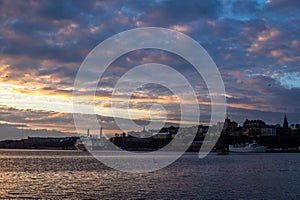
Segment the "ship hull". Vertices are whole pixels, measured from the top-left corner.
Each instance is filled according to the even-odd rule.
[[[265,152],[265,147],[248,148],[246,147],[237,147],[229,146],[229,150],[230,152],[243,153],[261,153]]]
[[[85,137],[81,137],[77,142],[75,146],[78,150],[87,151],[87,150],[92,151],[101,150],[105,149],[104,139],[93,138]]]

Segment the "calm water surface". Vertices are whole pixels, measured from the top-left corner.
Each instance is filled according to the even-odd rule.
[[[201,160],[197,158],[197,153],[188,153],[169,167],[155,172],[143,174],[134,174],[115,171],[105,166],[92,157],[88,152],[72,151],[49,151],[27,150],[0,150],[0,199],[23,198],[31,198],[60,199],[64,198],[75,199],[300,199],[300,154],[232,154],[228,156],[220,156],[212,154]]]

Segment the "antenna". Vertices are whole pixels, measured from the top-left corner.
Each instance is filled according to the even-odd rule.
[[[24,136],[24,128],[23,130],[24,127],[22,125],[21,130],[21,139],[25,139]]]

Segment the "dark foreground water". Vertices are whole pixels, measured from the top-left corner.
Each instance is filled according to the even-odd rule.
[[[212,154],[201,160],[197,158],[197,153],[188,153],[169,167],[152,173],[140,174],[123,173],[110,169],[99,162],[86,152],[72,151],[40,151],[18,150],[0,150],[0,199],[18,198],[71,199],[300,199],[300,154],[232,154],[228,156],[220,156]]]

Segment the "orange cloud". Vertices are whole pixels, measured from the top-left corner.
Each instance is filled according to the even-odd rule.
[[[281,34],[277,29],[271,28],[270,29],[263,31],[259,34],[252,44],[251,47],[247,49],[250,52],[259,52],[264,49],[269,42],[278,38]]]

